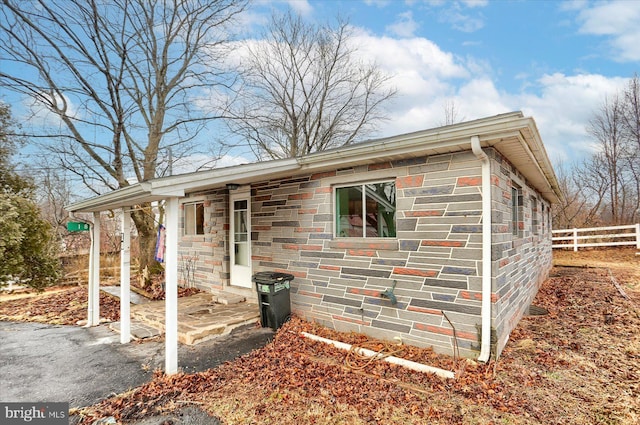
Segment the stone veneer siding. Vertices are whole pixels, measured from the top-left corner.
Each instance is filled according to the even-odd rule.
[[[503,157],[497,152],[493,150],[493,207],[492,256],[493,294],[492,317],[495,334],[494,341],[497,345],[497,355],[501,352],[508,340],[510,334],[527,310],[543,281],[548,277],[552,264],[551,218],[550,205],[536,190],[529,186],[520,173]],[[522,205],[519,212],[518,234],[514,236],[511,230],[512,186],[513,181],[521,188],[520,195]]]
[[[477,357],[479,350],[482,277],[481,162],[469,151],[343,169],[322,173],[254,183],[251,187],[252,272],[275,270],[293,274],[291,297],[293,313],[341,331],[354,331],[389,340],[400,337],[404,343],[420,346],[431,346],[438,352],[453,353],[455,333],[460,353],[467,357]],[[493,335],[499,354],[512,330],[547,274],[551,263],[550,224],[545,227],[540,213],[537,235],[529,229],[531,196],[537,197],[537,208],[548,210],[548,204],[532,190],[507,161],[493,149],[486,149],[492,160],[493,230],[493,284],[492,297]],[[381,181],[395,178],[397,193],[397,238],[334,238],[333,185]],[[205,236],[182,237],[180,255],[198,254],[196,278],[200,287],[222,288],[229,283],[227,244],[227,195],[220,191],[194,195],[189,200],[205,199]],[[522,231],[516,238],[510,232],[511,209],[510,189],[513,180],[523,188]],[[396,306],[379,296],[395,282]]]
[[[193,193],[180,204],[181,216],[179,225],[182,235],[179,241],[178,258],[178,278],[180,286],[195,286],[204,290],[222,290],[229,285],[229,273],[228,232],[229,228],[228,209],[228,195],[225,189]],[[184,235],[184,204],[204,201],[204,235]]]

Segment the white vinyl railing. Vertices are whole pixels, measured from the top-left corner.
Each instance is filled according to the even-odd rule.
[[[553,230],[552,245],[553,248],[572,248],[576,252],[581,247],[625,246],[635,246],[640,250],[640,224],[633,224],[631,225],[615,226],[591,228]]]

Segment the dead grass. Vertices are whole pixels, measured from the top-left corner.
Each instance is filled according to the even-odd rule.
[[[548,310],[549,315],[525,317],[514,331],[500,359],[485,365],[469,361],[454,362],[450,357],[437,355],[430,350],[407,347],[402,357],[457,372],[455,380],[446,380],[377,361],[361,372],[345,366],[345,352],[300,337],[300,330],[350,343],[363,343],[368,338],[355,334],[343,334],[295,319],[281,329],[272,343],[232,362],[202,373],[167,376],[159,374],[150,383],[78,412],[84,423],[91,423],[98,417],[113,416],[124,423],[190,405],[199,406],[226,424],[513,424],[595,424],[622,425],[640,423],[640,294],[637,276],[639,259],[633,250],[608,250],[602,251],[559,252],[550,278],[542,285],[534,303]],[[607,268],[626,289],[631,300],[624,299],[611,282]]]
[[[80,321],[87,320],[88,296],[87,287],[52,287],[41,293],[29,293],[27,297],[12,298],[10,295],[6,297],[0,297],[0,320],[46,323],[62,325],[75,325]],[[100,296],[100,316],[110,321],[119,321],[119,313],[120,303],[118,298],[101,291]]]
[[[612,270],[616,276],[630,289],[636,291],[640,291],[640,250],[633,248],[610,248],[608,249],[581,249],[576,252],[570,250],[556,249],[553,253],[553,257],[554,265],[559,266],[591,267],[600,268],[608,268]]]
[[[45,288],[43,292],[39,292],[35,290],[31,289],[18,290],[9,292],[0,292],[0,302],[28,298],[39,297],[41,298],[48,295],[58,292],[65,291],[71,288],[67,286],[56,286],[54,287]]]

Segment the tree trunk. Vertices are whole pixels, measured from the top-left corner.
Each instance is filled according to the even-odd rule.
[[[139,253],[139,269],[143,277],[142,282],[145,288],[149,287],[151,283],[151,276],[158,273],[160,267],[159,263],[155,260],[155,247],[157,232],[153,212],[150,203],[146,203],[139,206],[139,209],[132,212],[132,217],[138,233]]]

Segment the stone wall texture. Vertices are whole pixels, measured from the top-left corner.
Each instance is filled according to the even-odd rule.
[[[183,212],[185,203],[204,202],[204,235],[183,235],[179,241],[178,264],[178,279],[181,286],[194,286],[204,290],[222,290],[229,285],[229,271],[228,232],[229,228],[228,209],[228,195],[226,190],[213,190],[215,191],[193,193],[188,196],[180,206]],[[181,213],[180,229],[184,232],[184,214]]]
[[[482,272],[482,223],[481,162],[470,151],[346,168],[322,173],[258,182],[251,185],[252,272],[279,270],[295,275],[291,291],[292,310],[298,315],[341,331],[356,331],[387,340],[401,339],[403,343],[430,347],[439,352],[452,354],[456,343],[461,355],[474,358],[478,355],[481,330]],[[492,270],[492,333],[495,354],[499,354],[551,267],[551,229],[548,204],[497,151],[487,148],[492,168]],[[397,238],[339,238],[334,236],[334,209],[333,190],[336,185],[395,180],[397,192]],[[197,256],[194,280],[202,288],[223,289],[229,285],[228,258],[228,198],[224,191],[189,195],[187,202],[201,200],[205,202],[205,236],[183,236],[179,256]],[[518,223],[512,223],[512,189],[516,184],[522,205],[518,207]],[[395,284],[396,304],[380,295]],[[516,236],[512,231],[514,224],[518,228]]]

